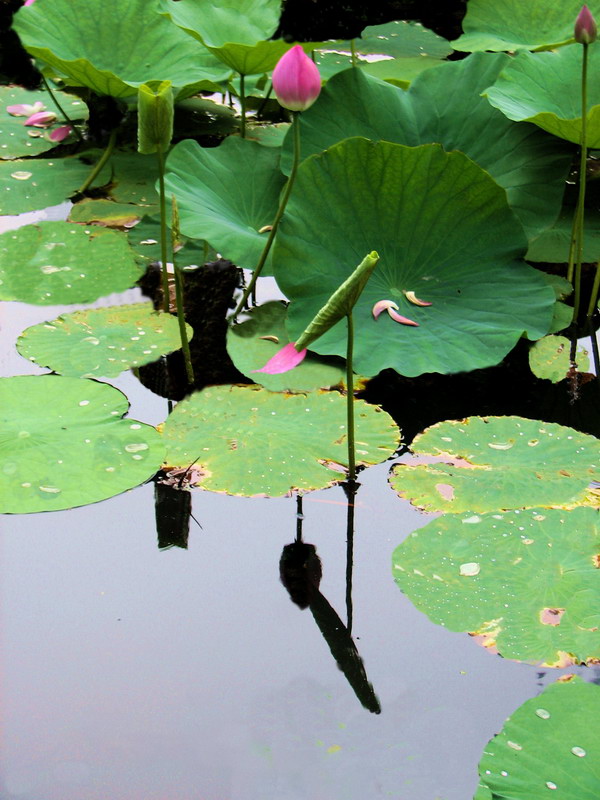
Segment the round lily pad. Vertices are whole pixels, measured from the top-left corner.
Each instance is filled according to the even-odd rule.
[[[131,246],[136,252],[144,265],[154,262],[160,262],[161,258],[160,249],[160,217],[146,216],[137,224],[130,228],[128,235],[128,239]],[[176,251],[176,266],[181,269],[186,267],[203,265],[207,258],[203,241],[194,240],[180,235],[181,248]]]
[[[462,23],[464,34],[452,43],[456,51],[471,52],[477,50],[510,51],[525,49],[536,50],[572,40],[575,20],[582,6],[581,0],[563,0],[559,3],[549,0],[529,0],[525,3],[520,0],[469,0],[466,15]],[[598,20],[600,14],[600,3],[596,0],[590,0],[588,6]]]
[[[131,288],[140,276],[140,270],[124,234],[104,228],[86,228],[72,223],[48,221],[26,226],[0,234],[0,299],[21,301],[38,305],[62,304],[92,302],[101,296]]]
[[[393,575],[400,589],[434,622],[454,631],[468,632],[477,637],[479,643],[498,652],[504,657],[559,667],[600,659],[600,517],[597,509],[582,507],[569,511],[541,508],[480,515],[469,513],[443,515],[409,536],[393,553]]]
[[[194,141],[186,140],[175,146],[168,157],[165,183],[167,195],[176,194],[179,210],[181,231],[188,236],[209,241],[212,247],[239,266],[250,269],[255,269],[268,237],[268,230],[264,229],[273,223],[279,204],[279,194],[286,180],[279,170],[279,152],[277,148],[264,147],[255,142],[230,136],[217,148],[203,148]],[[271,274],[266,268],[262,274]]]
[[[566,378],[571,368],[570,357],[570,341],[564,336],[549,335],[543,338],[533,344],[529,352],[529,363],[533,374],[540,378],[549,380],[555,383]],[[578,370],[582,372],[589,371],[589,359],[587,351],[582,347],[578,347],[576,355]]]
[[[208,51],[199,49],[196,43],[166,17],[157,13],[156,4],[147,0],[104,0],[101,9],[95,0],[78,0],[75,5],[69,0],[53,0],[44,4],[21,8],[14,16],[14,27],[27,51],[65,76],[68,84],[86,86],[98,94],[122,98],[134,95],[139,86],[150,81],[171,80],[177,96],[187,97],[205,89],[218,91],[218,82],[226,78],[228,71]]]
[[[104,500],[148,480],[158,469],[164,454],[164,443],[156,430],[148,425],[123,417],[128,409],[128,401],[120,391],[107,384],[49,375],[12,377],[0,379],[0,415],[2,431],[0,438],[0,513],[25,513],[66,509]]]
[[[56,147],[57,143],[45,138],[44,134],[64,125],[68,124],[46,91],[31,91],[15,86],[0,86],[0,159],[12,159],[22,156],[34,156]],[[25,104],[32,106],[37,103],[43,106],[40,110],[56,112],[57,117],[56,122],[44,129],[24,125],[29,115],[14,116],[7,111],[7,107]],[[62,107],[73,122],[88,118],[87,106],[79,97],[54,90]]]
[[[460,152],[446,153],[438,144],[411,148],[384,141],[374,142],[356,138],[343,141],[318,156],[310,157],[301,164],[276,240],[273,261],[277,283],[290,301],[287,331],[294,342],[340,285],[372,249],[379,253],[381,259],[354,309],[355,337],[354,370],[369,377],[390,366],[407,377],[429,372],[449,373],[497,364],[525,332],[532,340],[542,337],[550,326],[555,297],[542,275],[518,260],[526,246],[522,228],[507,205],[506,194],[485,171]],[[346,351],[346,326],[343,320],[312,345],[316,353],[344,355]],[[385,313],[373,319],[374,304],[386,300],[396,304],[398,313],[418,326],[401,324]]]
[[[165,469],[194,467],[195,485],[208,490],[246,496],[281,496],[295,490],[306,491],[325,488],[344,479],[347,465],[346,398],[337,392],[315,392],[307,394],[274,393],[257,386],[215,386],[195,394],[179,403],[163,426],[167,451]],[[377,407],[358,400],[355,405],[356,464],[369,465],[384,461],[396,450],[400,432],[390,416]]]
[[[63,315],[52,321],[39,324],[26,329],[18,339],[17,348],[21,355],[62,375],[85,378],[100,377],[115,377],[128,368],[143,365],[179,348],[181,344],[177,318],[169,314],[156,313],[151,303],[136,304],[85,310]],[[192,338],[192,330],[188,327],[188,338]]]
[[[531,800],[547,800],[548,796],[568,800],[596,800],[600,790],[600,752],[597,734],[597,723],[600,713],[600,688],[593,683],[588,683],[573,675],[567,675],[549,686],[539,695],[527,701],[511,714],[500,732],[486,745],[479,767],[480,783],[488,789],[488,798],[515,798]]]
[[[493,85],[485,93],[490,103],[501,111],[510,119],[517,121],[528,121],[553,134],[576,144],[580,143],[581,131],[581,85],[582,51],[581,47],[565,47],[557,51],[537,54],[523,52],[514,57],[503,70]],[[587,142],[589,147],[600,147],[600,87],[595,79],[588,82]],[[589,60],[588,69],[593,76],[600,67],[600,48],[592,45],[589,49]]]
[[[228,328],[227,339],[227,350],[236,368],[243,374],[272,391],[310,391],[317,388],[329,388],[338,384],[345,380],[345,365],[337,359],[324,359],[308,353],[304,360],[294,369],[284,373],[272,375],[254,372],[263,367],[276,352],[289,342],[285,328],[286,306],[279,302],[269,302],[250,310],[245,321]]]
[[[561,425],[516,417],[472,417],[464,420],[440,422],[416,437],[410,448],[415,455],[439,460],[418,465],[398,464],[392,469],[391,486],[403,497],[422,510],[452,512],[479,512],[540,506],[560,507],[584,501],[588,484],[600,476],[600,440]]]

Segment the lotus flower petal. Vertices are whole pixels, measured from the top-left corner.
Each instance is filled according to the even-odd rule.
[[[56,121],[57,116],[54,112],[48,111],[41,111],[35,113],[28,118],[24,123],[25,126],[45,127]]]
[[[306,348],[300,351],[296,350],[295,344],[293,342],[286,345],[282,348],[269,360],[265,366],[260,369],[251,372],[260,372],[270,374],[278,374],[286,372],[292,369],[302,362],[306,355]]]
[[[273,88],[279,102],[283,107],[293,111],[303,111],[310,107],[316,100],[321,90],[321,78],[318,69],[315,64],[305,53],[301,45],[295,45],[283,55],[276,65],[272,75]]]
[[[372,315],[376,320],[382,312],[391,308],[394,309],[399,309],[396,303],[390,300],[382,300],[377,302],[374,306],[372,310]]]
[[[45,107],[43,103],[39,101],[33,104],[19,104],[11,105],[6,107],[7,112],[13,116],[26,116],[28,117],[38,112],[42,111]]]
[[[577,43],[588,44],[595,42],[597,38],[597,26],[594,17],[586,5],[584,5],[576,19],[574,31],[574,37]]]
[[[73,129],[70,125],[65,125],[59,127],[48,133],[47,138],[54,142],[61,142],[68,137],[71,133]]]

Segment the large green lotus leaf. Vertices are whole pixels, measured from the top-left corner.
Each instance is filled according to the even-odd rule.
[[[140,276],[140,270],[124,234],[104,228],[85,228],[73,223],[48,221],[26,226],[0,234],[0,300],[13,300],[39,305],[82,303],[92,302],[101,296],[131,288]]]
[[[272,391],[297,391],[304,392],[319,388],[329,388],[342,382],[345,378],[345,368],[343,363],[336,359],[325,360],[310,353],[306,357],[295,369],[279,374],[255,373],[280,349],[289,342],[285,327],[286,311],[285,305],[279,302],[269,302],[250,310],[245,321],[228,328],[227,339],[227,350],[236,368],[250,379]]]
[[[479,50],[510,51],[521,49],[535,50],[566,42],[573,38],[574,22],[582,7],[580,0],[526,0],[469,0],[466,16],[461,24],[465,33],[452,43],[454,49],[465,52],[470,52]],[[598,20],[600,14],[600,1],[592,0],[587,5]]]
[[[204,489],[244,496],[282,496],[293,490],[306,491],[325,488],[343,479],[347,465],[346,398],[338,392],[314,392],[307,394],[274,393],[257,386],[215,386],[195,394],[179,403],[163,425],[167,451],[165,468],[187,468],[194,464],[194,483]],[[379,408],[358,400],[354,403],[357,464],[370,465],[386,460],[397,448],[400,432],[391,417]]]
[[[572,148],[530,125],[514,124],[480,95],[495,79],[510,59],[504,54],[476,54],[464,60],[440,65],[415,79],[407,93],[364,75],[360,70],[349,70],[333,78],[324,89],[316,104],[300,117],[303,157],[319,152],[348,136],[362,136],[375,140],[384,140],[412,146],[434,142],[440,142],[447,151],[460,150],[484,168],[507,192],[509,204],[531,236],[553,223],[559,212],[572,156]],[[282,158],[284,172],[290,169],[292,139],[288,135]]]
[[[288,313],[288,332],[294,342],[333,293],[363,259],[365,253],[376,250],[381,259],[355,307],[355,371],[370,377],[388,366],[409,377],[428,372],[449,373],[497,364],[525,332],[534,340],[549,331],[555,295],[540,273],[515,260],[524,252],[526,238],[506,202],[506,193],[479,167],[460,152],[447,153],[437,144],[414,148],[356,138],[347,140],[300,164],[293,191],[276,240],[273,259],[277,282],[291,303]],[[319,354],[346,354],[346,324],[343,320],[312,345]],[[376,321],[371,313],[375,303],[387,299],[398,303],[400,314],[417,322],[419,327],[402,325],[383,313]],[[416,297],[433,305],[423,308],[411,303],[403,292],[414,292]]]
[[[529,248],[526,255],[526,260],[533,262],[558,263],[567,263],[568,261],[573,219],[573,207],[562,209],[560,216],[552,225],[545,229],[529,243]],[[584,219],[584,236],[582,260],[586,263],[592,263],[600,260],[600,213],[595,209],[586,207]]]
[[[0,86],[0,159],[12,159],[22,156],[34,156],[56,147],[57,143],[49,140],[43,135],[67,123],[46,91],[31,91],[15,86]],[[42,110],[56,112],[57,121],[43,131],[39,128],[24,126],[27,116],[13,116],[6,111],[7,106],[23,104],[34,105],[37,101],[45,106]],[[62,107],[73,122],[88,118],[88,110],[86,104],[78,97],[54,90]]]
[[[422,510],[459,513],[464,511],[481,512],[537,506],[561,506],[584,501],[589,482],[600,477],[600,442],[594,437],[564,426],[517,417],[472,417],[459,421],[445,421],[432,426],[414,439],[411,449],[415,455],[438,458],[438,462],[413,466],[400,464],[393,468],[391,484],[398,494]]]
[[[14,26],[28,52],[65,76],[67,84],[85,86],[99,94],[122,98],[134,95],[139,86],[150,81],[171,80],[177,96],[189,96],[201,90],[217,90],[217,84],[227,76],[227,72],[214,56],[203,49],[166,17],[158,13],[156,0],[105,0],[100,6],[96,0],[45,0],[42,4],[21,8],[14,17]]]
[[[0,181],[4,187],[0,201],[0,214],[18,214],[58,204],[74,195],[88,176],[101,153],[93,149],[82,155],[58,159],[31,159],[0,162]],[[156,158],[135,153],[117,152],[106,164],[94,182],[94,187],[104,187],[109,197],[114,201],[132,204],[131,214],[137,218],[156,209],[157,195],[154,185],[158,176]],[[90,215],[88,207],[78,216]],[[78,212],[72,211],[73,216],[77,216]]]
[[[128,401],[121,392],[109,385],[93,381],[49,375],[12,377],[0,379],[0,415],[2,431],[0,435],[0,513],[25,513],[65,509],[106,499],[129,489],[149,479],[158,469],[164,454],[164,442],[154,428],[131,419],[122,419],[128,408]]]
[[[486,746],[479,765],[480,782],[489,789],[487,797],[502,800],[546,800],[550,796],[563,800],[597,800],[600,793],[600,752],[597,733],[598,720],[600,713],[600,689],[593,683],[584,682],[578,676],[570,675],[545,688],[541,694],[525,702],[506,721],[502,729]]]
[[[570,341],[564,336],[549,335],[544,337],[533,344],[529,352],[529,363],[532,371],[536,377],[549,380],[555,383],[566,378],[571,368],[570,353]],[[579,371],[587,372],[589,368],[589,359],[587,351],[582,347],[577,347],[576,359]]]
[[[161,9],[168,14],[174,23],[203,43],[213,55],[237,72],[244,75],[265,73],[273,69],[280,57],[292,46],[283,40],[267,41],[277,29],[281,7],[281,0],[182,0],[161,0]]]
[[[155,312],[151,303],[136,304],[83,310],[61,316],[54,320],[27,328],[18,339],[17,348],[22,356],[61,375],[84,378],[105,377],[115,377],[128,368],[143,365],[179,348],[181,344],[177,318],[169,314]],[[188,327],[188,338],[192,338],[192,330]]]
[[[555,52],[536,53],[522,52],[510,61],[494,83],[485,93],[490,103],[504,113],[507,118],[517,121],[528,121],[556,136],[578,144],[581,137],[581,82],[582,48],[570,46]],[[593,79],[588,85],[587,139],[589,147],[600,147],[600,83]],[[589,49],[589,69],[592,76],[600,67],[600,46],[592,45]]]
[[[472,633],[484,647],[496,649],[503,657],[560,667],[600,659],[600,570],[598,566],[600,547],[600,520],[598,510],[587,507],[568,511],[542,508],[474,516],[470,513],[443,515],[412,534],[393,552],[393,573],[397,584],[410,600],[434,622],[450,630]]]
[[[168,195],[175,194],[179,208],[181,232],[190,237],[208,240],[213,248],[241,267],[252,269],[256,266],[267,240],[268,232],[260,230],[273,223],[279,205],[279,193],[286,181],[279,169],[279,149],[262,146],[254,142],[231,136],[217,148],[203,148],[194,141],[186,140],[175,146],[168,157],[165,184]]]
[[[140,258],[140,262],[145,266],[161,260],[160,247],[160,217],[144,217],[141,221],[129,230],[128,235],[129,242]],[[181,269],[192,266],[201,266],[207,260],[203,243],[180,236],[181,247],[177,250],[175,260],[176,266]]]

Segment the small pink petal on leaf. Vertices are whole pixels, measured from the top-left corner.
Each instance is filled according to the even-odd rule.
[[[294,368],[304,360],[307,350],[304,349],[300,351],[296,350],[294,343],[289,343],[281,349],[269,360],[265,366],[260,369],[251,371],[272,374],[278,374],[286,372]]]
[[[41,111],[35,113],[28,118],[24,123],[25,126],[45,127],[56,121],[57,116],[54,112],[48,111]]]
[[[373,306],[372,313],[373,316],[376,320],[382,312],[391,308],[396,309],[398,308],[397,304],[392,301],[388,300],[380,300]]]
[[[404,294],[409,301],[410,302],[415,305],[423,307],[431,306],[433,304],[430,302],[424,301],[416,297],[415,293],[411,291],[404,291]]]
[[[388,307],[388,312],[389,316],[397,322],[406,325],[419,327],[419,323],[416,322],[397,313],[392,309]]]
[[[6,107],[7,112],[13,116],[30,116],[38,112],[42,111],[45,107],[43,103],[38,101],[33,104],[19,104],[11,105]]]
[[[65,139],[70,135],[72,131],[72,127],[68,125],[64,125],[59,127],[48,133],[47,138],[54,142],[61,142]]]

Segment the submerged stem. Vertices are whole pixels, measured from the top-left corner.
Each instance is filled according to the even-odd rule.
[[[105,165],[111,156],[116,143],[117,134],[117,130],[116,128],[111,131],[108,143],[102,155],[91,171],[89,175],[76,194],[82,194],[90,187]]]

